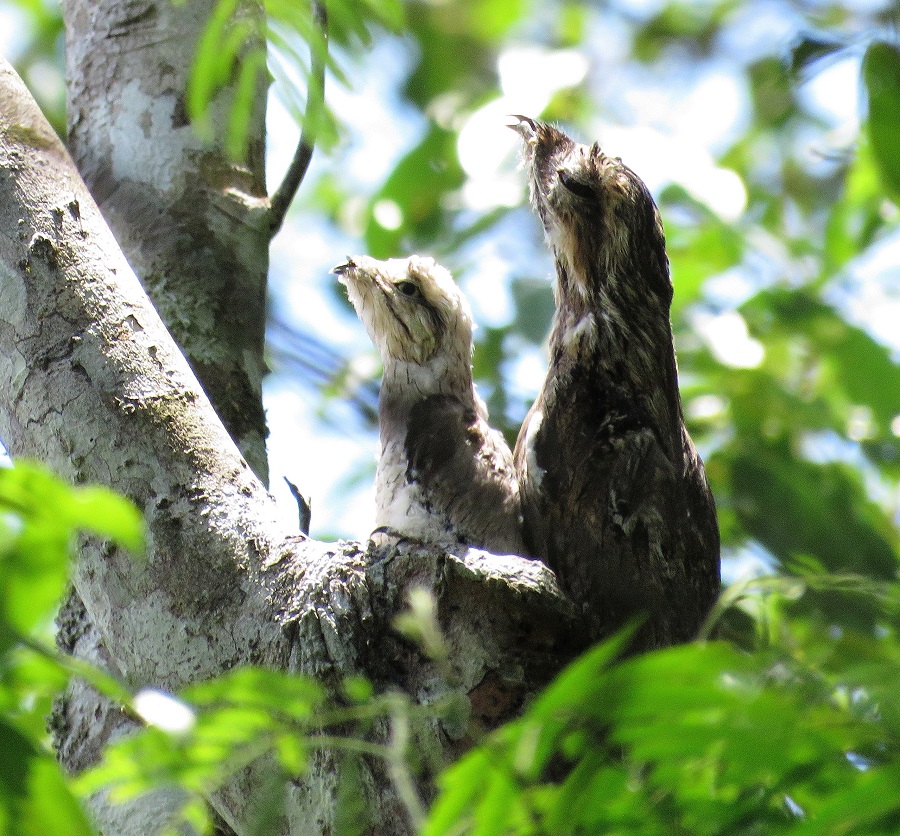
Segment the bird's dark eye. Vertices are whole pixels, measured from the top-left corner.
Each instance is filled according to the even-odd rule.
[[[561,169],[558,172],[560,183],[570,192],[582,198],[589,199],[593,199],[595,195],[594,191],[590,186],[575,179],[566,171]]]
[[[413,282],[405,280],[397,283],[396,287],[399,292],[404,295],[411,298],[419,295],[419,287]]]

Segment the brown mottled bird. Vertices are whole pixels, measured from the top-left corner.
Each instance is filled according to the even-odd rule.
[[[467,304],[448,271],[429,258],[415,257],[380,261],[367,257],[351,257],[333,270],[347,288],[350,299],[381,356],[384,368],[379,399],[381,450],[376,479],[376,529],[428,542],[471,545],[498,554],[523,554],[521,506],[512,455],[502,435],[488,426],[486,408],[476,392],[472,377],[472,321]]]
[[[683,422],[669,312],[673,293],[661,220],[653,199],[641,179],[618,159],[606,156],[598,145],[583,146],[550,125],[524,117],[514,117],[525,144],[524,156],[532,202],[540,216],[556,262],[556,311],[550,339],[550,365],[544,386],[521,428],[515,452],[525,517],[526,547],[553,567],[564,590],[583,608],[591,641],[608,635],[638,615],[646,619],[635,640],[635,650],[664,646],[694,637],[719,592],[719,536],[714,502],[702,464]]]

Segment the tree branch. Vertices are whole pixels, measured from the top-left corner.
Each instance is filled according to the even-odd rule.
[[[310,68],[306,108],[299,142],[292,161],[282,182],[271,199],[269,214],[270,229],[272,237],[280,230],[292,201],[305,176],[313,154],[315,143],[315,135],[324,107],[324,90],[328,41],[328,26],[325,0],[312,0],[312,13],[322,37],[321,49],[316,49],[314,45],[310,45]]]
[[[228,149],[228,126],[238,81],[234,76],[209,102],[210,141],[204,140],[187,121],[184,102],[196,46],[218,3],[214,0],[146,5],[146,14],[123,13],[122,0],[64,0],[68,102],[67,147],[106,221],[169,331],[185,355],[227,429],[256,474],[267,481],[266,428],[260,393],[266,371],[264,340],[269,243],[264,161],[267,72],[254,74],[253,105],[248,116],[249,144],[244,159],[234,160]],[[236,17],[253,23],[248,32],[247,52],[265,51],[264,12],[260,0],[241,0],[233,4]],[[158,118],[145,118],[150,109]]]
[[[74,482],[100,482],[125,493],[138,504],[148,525],[150,548],[146,563],[96,543],[85,546],[72,578],[112,657],[132,682],[172,688],[192,679],[213,675],[250,656],[249,646],[264,647],[274,660],[287,648],[259,579],[268,553],[289,535],[279,526],[272,499],[245,463],[130,268],[63,146],[11,66],[0,64],[0,228],[10,231],[0,237],[0,435],[13,457],[34,456]]]

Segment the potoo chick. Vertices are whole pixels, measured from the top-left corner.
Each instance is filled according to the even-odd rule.
[[[472,320],[467,303],[448,272],[430,258],[415,257],[380,261],[367,257],[352,257],[334,269],[381,357],[384,369],[379,398],[380,455],[376,477],[376,530],[440,544],[466,544],[500,554],[523,554],[522,519],[517,480],[509,447],[500,433],[489,426],[486,407],[477,394],[472,377]]]
[[[711,608],[720,587],[719,536],[715,507],[701,460],[684,425],[669,312],[673,293],[661,219],[645,183],[619,159],[608,157],[598,145],[582,146],[554,127],[525,117],[514,117],[524,142],[524,164],[529,175],[531,201],[540,216],[556,266],[556,310],[550,338],[550,363],[544,386],[521,428],[515,452],[525,519],[526,548],[553,567],[564,590],[584,611],[591,641],[608,635],[634,618],[644,618],[634,649],[659,647],[693,638]]]

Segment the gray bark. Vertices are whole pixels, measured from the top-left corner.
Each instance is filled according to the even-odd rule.
[[[65,0],[68,146],[82,176],[129,261],[248,463],[266,482],[265,423],[261,394],[269,234],[264,174],[266,73],[259,73],[248,132],[250,140],[245,160],[230,160],[224,145],[233,90],[228,86],[213,100],[209,117],[214,139],[204,142],[188,122],[184,97],[196,47],[216,0],[195,0],[182,4],[159,0]],[[259,20],[263,14],[260,2],[247,0],[240,5],[240,14]]]
[[[0,65],[0,226],[12,232],[0,237],[0,436],[14,457],[36,457],[72,481],[102,482],[131,496],[147,518],[149,548],[143,562],[99,543],[87,543],[74,570],[74,584],[101,639],[80,628],[84,615],[70,610],[71,644],[127,677],[130,682],[173,689],[248,662],[316,675],[327,684],[360,672],[381,688],[400,688],[425,703],[452,689],[470,701],[474,725],[489,728],[515,715],[525,699],[552,676],[571,653],[572,614],[549,571],[536,562],[471,553],[451,555],[411,546],[369,552],[354,544],[318,544],[280,527],[265,487],[248,467],[147,297],[67,153],[9,65]],[[449,680],[393,632],[390,625],[409,591],[420,585],[435,592],[455,674]],[[325,833],[334,826],[335,753],[324,752],[302,783],[291,783],[284,833]],[[383,763],[362,763],[372,833],[407,833],[410,829]],[[255,788],[264,778],[254,769],[210,800],[223,819],[239,834],[245,833]],[[106,836],[153,833],[175,800],[156,797],[137,811],[102,817]],[[90,763],[109,730],[96,729],[88,742],[69,735],[68,764]],[[449,758],[466,745],[466,731],[433,727],[431,746]],[[419,790],[429,792],[427,775]]]
[[[150,535],[151,560],[143,565],[116,551],[86,548],[75,577],[89,612],[97,619],[109,651],[128,677],[169,687],[183,681],[184,656],[196,656],[196,675],[209,675],[235,662],[235,637],[189,649],[178,612],[170,612],[172,621],[154,615],[188,591],[201,635],[222,627],[206,620],[234,619],[231,625],[266,647],[277,641],[277,630],[259,624],[267,608],[265,593],[253,579],[261,573],[261,556],[271,541],[285,539],[276,524],[271,499],[238,452],[186,362],[143,291],[66,152],[10,68],[3,73],[3,224],[15,233],[2,238],[2,361],[0,434],[13,456],[36,456],[75,482],[97,481],[113,485],[135,500],[145,513]],[[136,649],[146,638],[163,650],[152,664]],[[192,544],[190,556],[180,550],[179,541]]]
[[[260,76],[249,132],[252,139],[245,161],[236,165],[224,151],[224,135],[231,90],[227,87],[213,102],[210,114],[215,136],[211,142],[202,142],[186,119],[185,92],[196,45],[214,4],[211,0],[195,0],[183,5],[145,0],[65,0],[68,145],[85,180],[128,259],[196,374],[222,421],[256,474],[266,481],[265,421],[261,400],[265,285],[268,262],[264,165],[265,79]],[[74,771],[97,760],[109,735],[124,732],[131,725],[116,705],[92,689],[75,682],[57,712],[59,748],[62,762]],[[63,647],[82,656],[84,648],[105,652],[99,631],[74,591],[61,616],[67,625]],[[94,817],[110,833],[121,827],[122,813],[98,799]],[[137,822],[142,808],[157,818],[159,801],[129,805],[128,820]],[[257,2],[245,2],[240,12],[259,18],[263,12]],[[105,665],[121,675],[112,658]]]

